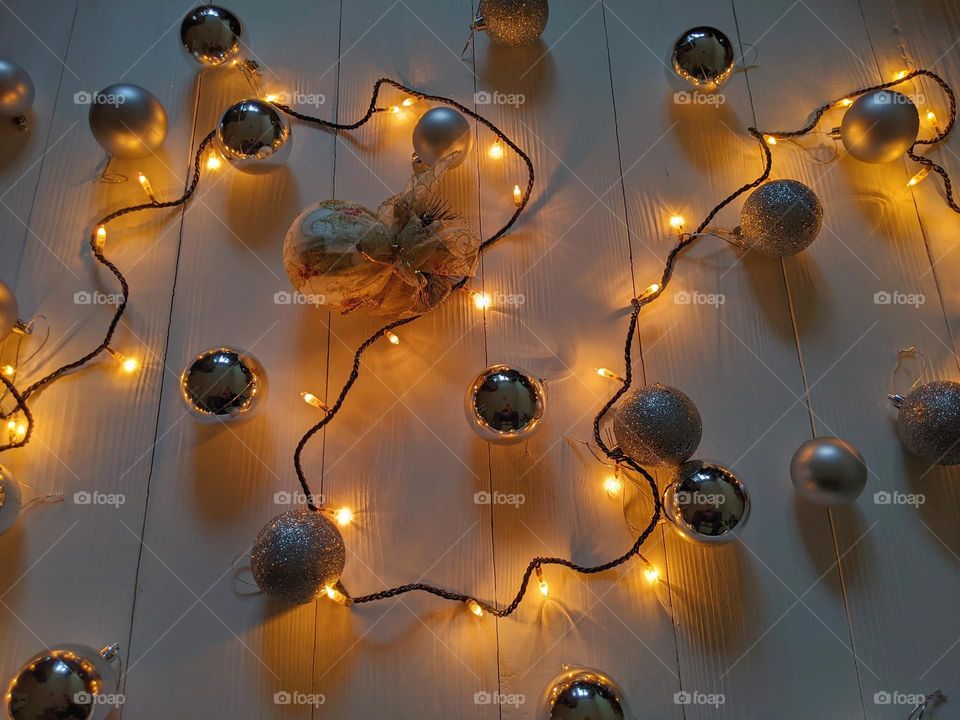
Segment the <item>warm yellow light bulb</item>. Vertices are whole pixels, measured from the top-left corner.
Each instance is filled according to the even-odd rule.
[[[328,406],[321,401],[317,396],[312,393],[303,390],[300,394],[303,400],[308,404],[312,406],[325,411],[329,410]]]
[[[918,184],[925,178],[926,178],[930,171],[929,167],[924,167],[910,178],[907,183],[907,187],[912,187]]]
[[[347,507],[341,507],[334,511],[333,515],[338,525],[343,526],[349,525],[352,521],[354,516],[353,511]]]
[[[893,80],[896,81],[902,80],[909,74],[909,70],[901,70],[893,75]]]
[[[415,98],[409,97],[407,97],[407,98],[403,100],[402,105],[404,107],[410,107],[416,102]]]
[[[597,375],[609,379],[624,381],[625,380],[621,376],[609,369],[604,367],[597,367],[596,370]]]
[[[773,136],[768,134],[769,135],[764,135],[764,139],[767,144],[771,146],[777,145],[777,138]]]
[[[621,492],[623,488],[623,482],[616,474],[608,477],[604,480],[603,486],[608,495],[612,497],[615,496]]]
[[[138,175],[138,179],[141,186],[143,190],[148,197],[151,201],[156,202],[156,198],[151,184],[148,178],[141,172]]]
[[[513,195],[514,203],[519,207],[522,203],[523,198],[523,194],[519,185],[515,185],[513,191]]]
[[[139,367],[139,361],[135,358],[128,357],[123,360],[121,364],[122,368],[126,373],[131,374],[135,372]]]
[[[396,334],[391,331],[387,330],[384,334],[390,343],[397,346],[400,342],[400,338]]]
[[[393,106],[389,106],[388,111],[393,114],[397,114],[401,112],[401,107],[397,105],[391,105]]]
[[[684,218],[678,214],[673,214],[669,219],[669,223],[670,227],[676,230],[682,229],[684,222]]]
[[[324,590],[328,598],[340,604],[344,605],[348,604],[348,597],[334,585],[327,585]]]
[[[221,167],[222,163],[219,153],[213,150],[208,157],[206,165],[207,169],[211,171],[216,171]]]
[[[494,144],[490,146],[488,153],[490,158],[496,160],[503,158],[504,154],[504,150],[501,142],[498,139]]]
[[[11,377],[15,375],[16,369],[11,365],[5,365],[2,369],[2,374],[8,377]]]
[[[925,118],[927,122],[931,125],[937,125],[937,118],[936,114],[932,111],[927,111],[925,114]]]
[[[653,565],[648,565],[644,571],[644,576],[648,583],[653,584],[659,580],[660,576],[659,572]]]
[[[548,584],[542,577],[539,581],[538,585],[540,593],[545,597],[549,597],[549,588]]]
[[[492,306],[492,297],[487,293],[475,293],[473,298],[475,307],[480,310],[484,310]]]
[[[269,93],[264,96],[264,101],[271,103],[275,103],[280,100],[282,96],[278,94],[273,93]]]
[[[474,599],[471,598],[466,601],[466,605],[473,614],[478,617],[483,617],[484,611],[481,605]]]
[[[107,236],[107,232],[105,226],[101,225],[97,228],[95,236],[96,238],[96,246],[100,251],[104,248]]]
[[[837,106],[842,107],[849,107],[853,104],[853,100],[849,98],[843,98],[837,102]]]

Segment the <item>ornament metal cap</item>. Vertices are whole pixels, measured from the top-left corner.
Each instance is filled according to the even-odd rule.
[[[892,393],[887,396],[892,405],[897,409],[901,408],[906,398],[902,395],[897,393]]]

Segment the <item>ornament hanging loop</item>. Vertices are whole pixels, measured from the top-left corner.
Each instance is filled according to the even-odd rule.
[[[936,690],[926,696],[922,702],[918,704],[916,708],[907,716],[907,720],[922,720],[925,716],[926,711],[935,705],[946,701],[946,697],[941,690]]]
[[[893,406],[899,409],[906,398],[896,391],[896,375],[902,367],[905,358],[919,358],[921,362],[921,368],[916,378],[910,387],[911,390],[915,389],[919,384],[928,367],[928,361],[926,355],[913,346],[897,349],[897,362],[891,374],[890,383],[890,391],[888,398]]]

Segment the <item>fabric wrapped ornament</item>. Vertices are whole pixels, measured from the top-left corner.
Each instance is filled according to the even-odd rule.
[[[447,211],[437,194],[440,176],[460,159],[460,152],[453,152],[414,176],[402,192],[388,199],[374,212],[357,203],[334,199],[320,202],[305,209],[295,220],[286,234],[284,245],[284,263],[289,278],[294,288],[314,304],[346,314],[361,307],[390,321],[418,315],[431,310],[448,297],[457,281],[476,274],[480,239],[464,220]]]

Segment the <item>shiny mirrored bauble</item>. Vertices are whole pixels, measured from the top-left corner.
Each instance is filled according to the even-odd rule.
[[[538,720],[627,720],[631,718],[623,692],[611,678],[603,672],[588,668],[566,668],[548,684],[543,694]]]
[[[234,13],[224,8],[211,5],[205,5],[196,8],[187,14],[181,25],[181,42],[189,57],[204,67],[218,66],[237,57],[240,51],[243,32],[242,24]]]
[[[743,483],[727,468],[716,463],[697,460],[691,460],[679,466],[676,479],[665,489],[663,501],[665,515],[679,534],[688,540],[704,544],[721,544],[732,541],[746,522],[750,512],[750,498]]]
[[[216,347],[199,354],[182,373],[180,384],[182,398],[188,409],[197,418],[211,422],[232,420],[247,416],[262,402],[267,390],[267,380],[265,370],[253,356],[241,350],[227,347]]]
[[[215,140],[216,146],[231,165],[245,173],[262,174],[271,172],[283,166],[291,150],[292,136],[290,125],[286,117],[273,104],[257,99],[248,99],[235,104],[224,113],[216,129]]]
[[[735,57],[732,43],[722,31],[708,26],[700,26],[689,30],[681,35],[674,44],[672,55],[672,67],[679,76],[699,90],[710,92],[717,89],[728,79],[734,68]]]
[[[510,444],[520,442],[532,436],[539,427],[545,410],[546,392],[542,381],[523,369],[502,364],[498,364],[487,368],[475,378],[468,388],[465,398],[465,408],[467,417],[472,429],[481,437],[489,442],[497,444]]]

